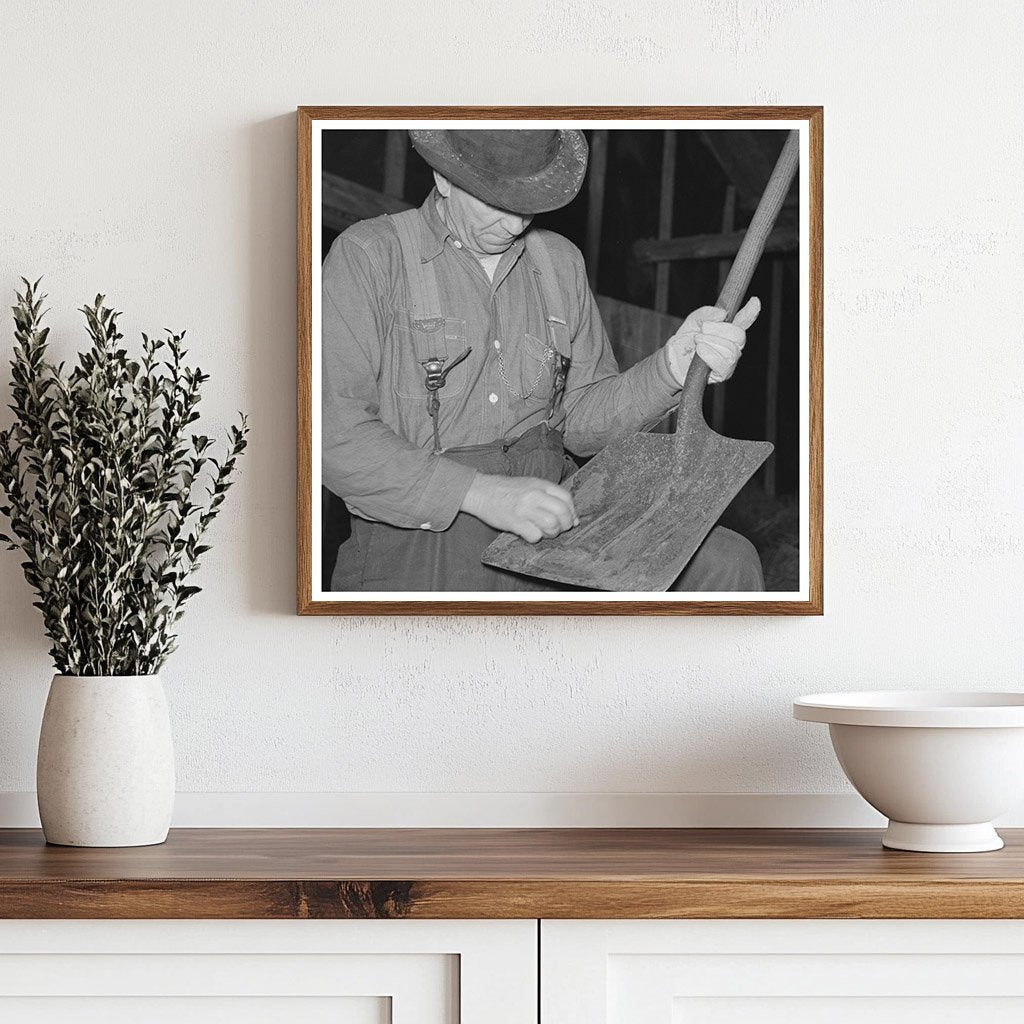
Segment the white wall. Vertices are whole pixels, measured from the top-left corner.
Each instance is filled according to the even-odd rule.
[[[379,4],[346,0],[71,3],[5,0],[0,9],[0,287],[6,307],[20,275],[45,275],[57,348],[70,352],[83,338],[76,309],[100,290],[124,313],[126,335],[187,326],[195,359],[212,375],[205,426],[216,430],[243,407],[253,418],[251,453],[221,521],[177,653],[166,670],[177,740],[179,787],[184,793],[678,793],[799,794],[848,792],[821,727],[792,722],[788,702],[800,692],[880,686],[1010,688],[1021,686],[1022,246],[1021,188],[1024,7],[1017,2],[726,0],[705,3],[460,0]],[[427,103],[824,104],[826,113],[826,616],[821,619],[298,619],[294,614],[294,109],[297,105]],[[16,795],[33,789],[34,747],[50,670],[37,613],[14,554],[0,551],[0,791]],[[341,822],[353,802],[260,796],[241,801],[182,798],[203,820],[284,822],[296,806]],[[437,803],[525,823],[539,804],[507,797]],[[615,807],[650,806],[654,817],[682,804],[619,800]],[[786,804],[752,799],[736,803],[751,815]],[[30,804],[11,796],[3,807],[30,816]],[[853,799],[833,806],[852,820],[861,812]]]

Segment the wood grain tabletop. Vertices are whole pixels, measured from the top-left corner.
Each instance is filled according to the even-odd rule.
[[[1003,830],[1005,849],[981,854],[920,854],[882,849],[877,829],[176,829],[161,846],[120,849],[90,849],[48,846],[38,830],[0,830],[0,918],[1007,918],[1024,918],[1024,830]]]

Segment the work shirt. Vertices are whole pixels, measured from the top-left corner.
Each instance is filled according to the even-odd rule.
[[[322,265],[322,482],[361,517],[401,527],[446,530],[458,512],[477,470],[433,452],[433,427],[428,411],[425,374],[411,337],[410,298],[398,235],[386,216],[356,223],[336,239]],[[503,254],[491,280],[477,258],[450,232],[437,211],[435,189],[417,212],[423,221],[421,261],[434,265],[444,323],[444,343],[449,365],[468,347],[471,353],[450,371],[440,395],[439,435],[445,449],[517,437],[548,418],[558,359],[548,336],[538,268],[521,237]],[[562,399],[549,425],[563,432],[567,449],[580,456],[594,454],[615,438],[653,425],[677,404],[679,388],[662,349],[620,374],[587,278],[581,252],[564,237],[544,231],[567,321],[571,358]]]

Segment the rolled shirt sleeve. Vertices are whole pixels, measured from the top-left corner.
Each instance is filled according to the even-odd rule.
[[[396,434],[380,417],[380,387],[383,345],[391,316],[385,294],[389,277],[355,236],[346,232],[335,241],[323,265],[322,338],[322,476],[324,485],[345,500],[350,509],[361,517],[401,527],[445,530],[455,518],[474,477],[475,470],[421,448]]]

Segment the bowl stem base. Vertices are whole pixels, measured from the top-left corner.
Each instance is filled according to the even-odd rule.
[[[891,820],[882,837],[882,844],[885,848],[921,852],[952,853],[969,853],[995,851],[1003,848],[1004,842],[990,823],[960,824],[929,824],[907,823]]]

